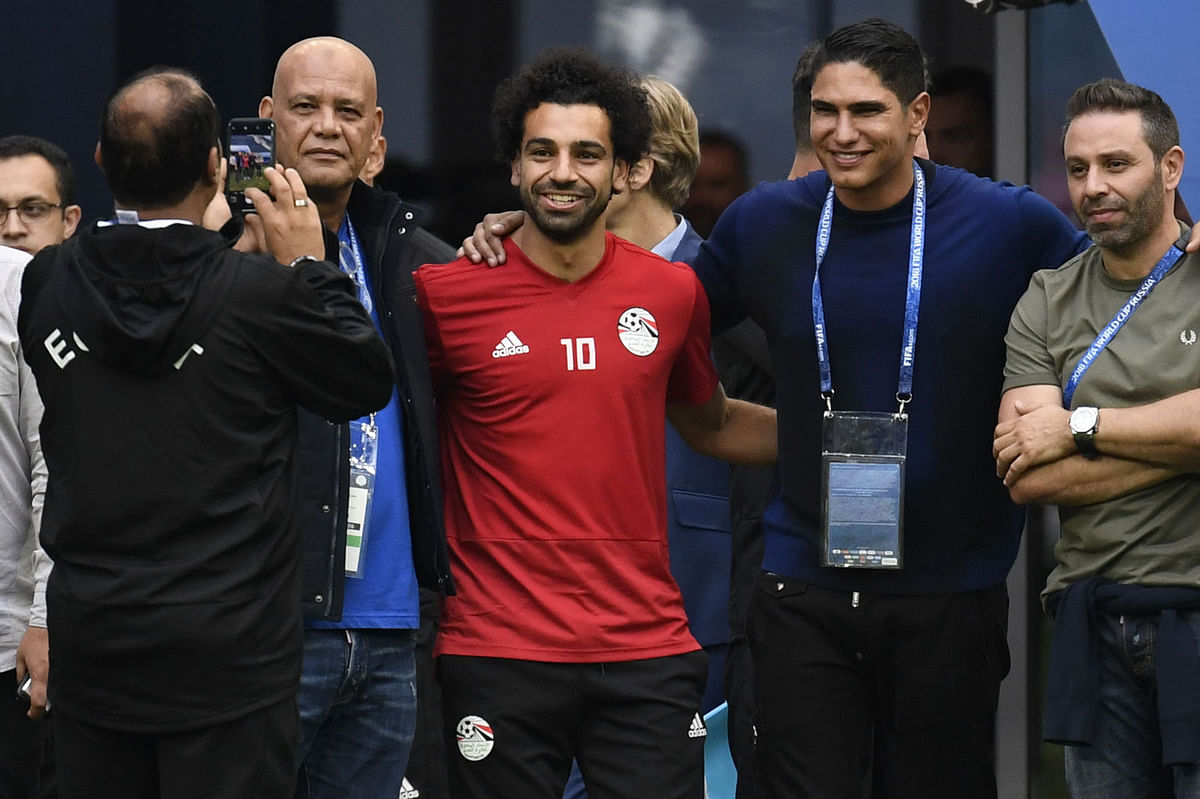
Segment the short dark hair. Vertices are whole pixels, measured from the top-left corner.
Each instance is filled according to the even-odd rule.
[[[212,100],[194,76],[184,70],[172,67],[153,67],[131,78],[109,99],[101,118],[100,145],[102,167],[114,197],[120,204],[138,208],[160,208],[179,203],[199,184],[209,181],[208,160],[211,147],[220,147],[220,116]],[[150,110],[129,100],[131,89],[148,82],[154,82],[166,89],[169,98],[166,107]]]
[[[1175,115],[1160,95],[1146,88],[1116,79],[1106,78],[1085,85],[1075,90],[1066,105],[1066,120],[1063,130],[1064,145],[1067,131],[1076,118],[1087,113],[1108,111],[1113,112],[1137,111],[1141,116],[1143,135],[1156,161],[1161,160],[1168,150],[1180,144],[1179,128]]]
[[[56,187],[62,205],[72,205],[75,201],[75,187],[73,169],[68,156],[62,148],[44,139],[26,135],[11,135],[0,139],[0,160],[15,158],[30,155],[36,155],[47,161],[54,171]]]
[[[896,95],[905,107],[922,92],[927,90],[929,83],[926,59],[917,40],[903,28],[879,18],[872,18],[864,21],[847,25],[834,31],[821,42],[813,58],[812,73],[814,78],[827,64],[853,62],[861,64],[876,74],[884,86]]]
[[[812,151],[810,124],[811,120],[811,92],[814,75],[814,64],[822,43],[817,41],[809,44],[799,57],[792,80],[792,120],[797,149],[807,153]]]
[[[528,67],[515,76],[502,82],[496,90],[492,111],[492,126],[499,159],[507,164],[518,155],[523,140],[525,115],[543,103],[596,105],[605,111],[610,121],[612,142],[615,156],[631,164],[645,155],[648,150],[651,126],[646,94],[633,73],[606,65],[588,51],[577,49],[551,49],[542,54]]]

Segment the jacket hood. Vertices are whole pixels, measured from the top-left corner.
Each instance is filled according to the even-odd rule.
[[[163,374],[177,362],[211,325],[231,284],[235,270],[215,270],[232,244],[222,235],[194,225],[172,224],[158,229],[125,224],[107,226],[93,225],[59,248],[57,269],[61,270],[57,296],[69,324],[89,352],[109,366],[125,372],[150,376]]]

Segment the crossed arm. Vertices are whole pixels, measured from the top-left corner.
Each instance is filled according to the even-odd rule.
[[[1016,503],[1080,505],[1104,501],[1155,485],[1182,473],[1200,472],[1200,413],[1200,390],[1194,390],[1134,408],[1101,408],[1094,442],[1102,455],[1092,460],[1078,454],[1069,427],[1069,412],[1061,407],[1061,390],[1057,386],[1037,385],[1013,388],[1003,394],[993,447],[997,470]]]

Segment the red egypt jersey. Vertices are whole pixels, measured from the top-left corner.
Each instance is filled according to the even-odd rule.
[[[666,402],[698,405],[708,400],[718,381],[709,354],[709,309],[704,292],[690,267],[668,262],[609,234],[602,263],[584,279],[571,284],[536,268],[510,239],[505,241],[507,264],[493,268],[460,259],[452,264],[423,266],[416,274],[437,398],[451,564],[459,592],[445,601],[437,653],[567,662],[630,660],[677,654],[700,648],[690,634],[679,590],[670,574],[666,532],[664,431]]]

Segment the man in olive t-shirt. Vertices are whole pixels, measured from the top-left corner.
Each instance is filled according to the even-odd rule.
[[[1196,431],[1200,378],[1200,256],[1182,254],[1187,230],[1173,218],[1175,194],[1185,161],[1174,116],[1158,94],[1122,81],[1104,80],[1078,89],[1068,104],[1064,149],[1071,200],[1095,245],[1059,269],[1037,272],[1010,320],[1004,390],[994,444],[998,470],[1015,501],[1059,504],[1063,534],[1056,547],[1057,565],[1042,597],[1055,619],[1045,729],[1046,739],[1064,743],[1068,787],[1074,797],[1200,797],[1200,661],[1196,656],[1200,625],[1200,452]]]

